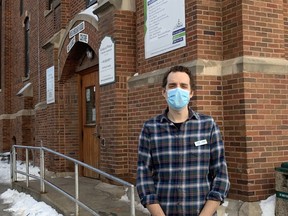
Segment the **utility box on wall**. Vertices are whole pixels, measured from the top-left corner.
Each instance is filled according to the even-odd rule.
[[[276,200],[275,215],[278,216],[282,216],[287,214],[288,210],[288,162],[286,162],[281,164],[281,167],[279,167],[275,168],[276,172]]]

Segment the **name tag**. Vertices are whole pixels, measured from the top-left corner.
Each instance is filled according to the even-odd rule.
[[[205,139],[203,140],[197,141],[195,142],[195,146],[199,146],[207,144],[207,140]]]

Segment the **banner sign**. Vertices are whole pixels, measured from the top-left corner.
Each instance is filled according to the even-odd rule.
[[[185,0],[144,0],[144,14],[145,24],[144,29],[145,39],[145,59],[158,55],[186,46],[185,14]]]

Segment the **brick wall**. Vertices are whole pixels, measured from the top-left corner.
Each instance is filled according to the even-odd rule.
[[[286,145],[287,139],[287,118],[284,113],[287,113],[287,75],[281,75],[257,73],[244,73],[233,75],[228,75],[223,77],[224,122],[224,129],[226,149],[230,179],[232,184],[230,192],[232,198],[243,200],[254,201],[267,198],[268,195],[274,193],[274,185],[275,181],[274,170],[280,163],[287,160],[288,149]]]
[[[162,89],[160,88],[161,84],[157,81],[155,84],[147,85],[139,85],[138,83],[136,87],[130,85],[129,92],[129,107],[128,111],[129,115],[129,141],[128,139],[129,147],[129,161],[131,177],[135,179],[136,175],[137,162],[138,144],[138,139],[141,128],[144,122],[150,118],[159,114],[165,109],[165,100],[162,94]]]
[[[5,152],[10,151],[10,147],[12,143],[12,139],[11,141],[12,136],[10,134],[10,121],[5,119],[4,119],[0,121],[0,128],[1,128],[0,132],[1,144],[0,148],[1,152]]]
[[[8,1],[2,1],[1,4],[1,10],[2,8],[1,15],[2,15],[1,20],[2,20],[1,27],[1,43],[2,41],[1,48],[1,83],[2,81],[1,88],[2,88],[0,94],[0,109],[1,113],[10,113],[11,111],[11,100],[6,99],[11,97],[11,93],[11,87],[10,89],[11,81],[11,68],[12,64],[11,57],[11,47],[8,45],[12,43],[11,38],[11,34],[12,30],[11,17],[10,18],[12,7],[13,7],[13,3],[9,4]],[[4,73],[5,70],[5,75]]]
[[[188,12],[186,16],[188,41],[187,52],[192,48],[189,49],[191,43],[196,45],[197,54],[196,58],[203,58],[213,60],[222,60],[222,46],[223,44],[222,39],[223,35],[222,30],[222,1],[194,1],[194,4],[189,3],[186,1],[185,7]],[[188,53],[189,58],[187,60],[191,60],[192,55]],[[189,11],[191,11],[191,15],[190,15]],[[189,38],[193,38],[190,41]]]
[[[284,49],[285,56],[282,57],[286,59],[287,59],[288,55],[288,40],[287,40],[288,38],[286,37],[285,36],[288,35],[288,27],[287,29],[288,23],[288,2],[284,1],[283,4],[283,21],[284,27],[283,25],[284,31],[284,36],[285,34],[284,39],[284,47],[285,51]]]
[[[253,1],[242,2],[242,11],[243,33],[243,43],[244,55],[259,56],[263,57],[284,58],[284,26],[283,1],[278,0],[273,2]]]
[[[125,179],[129,179],[129,155],[130,149],[128,132],[127,128],[129,128],[128,119],[128,99],[127,80],[136,72],[135,65],[136,52],[135,29],[135,17],[134,13],[127,11],[116,11],[113,15],[113,19],[111,19],[111,14],[107,14],[106,16],[102,17],[99,23],[99,29],[101,29],[101,35],[111,35],[115,41],[116,57],[116,83],[106,86],[101,87],[100,99],[101,101],[100,111],[101,117],[101,123],[103,134],[107,142],[105,147],[101,146],[101,168],[110,173],[115,174]],[[110,26],[114,28],[109,28],[111,33],[107,33],[105,29]],[[114,22],[109,24],[110,21]]]
[[[229,59],[244,55],[243,54],[243,42],[242,11],[242,6],[240,1],[235,1],[225,0],[223,1],[222,2],[223,6],[222,7],[222,17],[223,39],[223,59]]]
[[[245,112],[246,126],[246,135],[247,145],[246,143],[247,161],[248,184],[244,188],[245,191],[249,191],[249,200],[252,201],[260,199],[263,199],[274,192],[275,173],[274,168],[278,166],[282,162],[288,160],[288,156],[287,139],[288,141],[287,131],[288,127],[287,123],[287,104],[288,100],[287,93],[288,82],[287,75],[268,74],[258,73],[244,73],[245,87],[245,104],[246,108]]]
[[[2,61],[2,44],[3,38],[2,30],[4,27],[2,24],[2,0],[0,3],[0,28],[1,26],[0,31],[0,55],[1,53],[0,58],[0,89],[4,88],[3,87],[3,81],[2,83],[3,78],[2,75],[3,77],[2,68],[1,70],[3,62]]]

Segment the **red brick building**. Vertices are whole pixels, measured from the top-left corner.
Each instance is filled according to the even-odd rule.
[[[274,168],[284,161],[288,161],[288,25],[288,3],[284,1],[212,1],[190,0],[185,1],[185,20],[186,46],[145,59],[144,28],[144,3],[140,0],[101,0],[97,1],[75,0],[20,0],[16,1],[0,0],[1,39],[0,106],[0,151],[8,151],[12,144],[44,146],[85,162],[116,176],[133,182],[135,178],[137,155],[137,140],[142,125],[145,120],[161,112],[165,107],[165,101],[161,94],[161,76],[171,65],[180,64],[188,66],[195,73],[196,91],[191,104],[195,110],[213,116],[221,128],[225,142],[226,153],[231,184],[230,198],[245,201],[255,201],[263,199],[274,193],[275,181]],[[104,85],[99,85],[99,49],[104,36],[109,36],[115,44],[115,81]],[[50,168],[56,171],[73,171],[73,165],[53,157],[48,157],[47,162]],[[46,76],[50,68],[54,74],[54,81],[48,85]],[[53,86],[52,102],[47,101],[48,96],[47,89]],[[86,176],[93,175],[84,169],[81,173]]]

